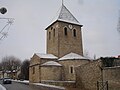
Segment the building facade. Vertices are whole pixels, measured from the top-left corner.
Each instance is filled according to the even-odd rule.
[[[83,57],[83,52],[82,39],[82,35],[81,28],[82,26],[66,7],[62,4],[61,8],[58,14],[53,22],[46,28],[47,32],[47,54],[45,54],[35,53],[32,57],[30,61],[29,76],[30,83],[31,82],[39,82],[52,80],[55,81],[74,81],[76,80],[76,76],[74,68],[77,66],[85,64],[89,62],[89,61],[87,58]]]
[[[29,79],[30,83],[37,83],[42,82],[40,83],[46,82],[50,82],[50,85],[53,81],[55,82],[68,81],[74,81],[76,82],[76,86],[80,88],[82,90],[97,90],[95,89],[101,90],[97,88],[97,81],[107,80],[110,81],[110,85],[112,81],[112,85],[109,87],[113,89],[109,89],[111,90],[120,90],[120,88],[118,89],[114,89],[114,85],[118,84],[119,87],[120,85],[120,75],[120,57],[119,55],[118,60],[114,60],[114,64],[112,60],[110,62],[107,58],[104,65],[104,68],[102,68],[103,63],[100,58],[100,60],[91,61],[87,58],[83,57],[82,35],[81,26],[82,28],[82,26],[66,7],[62,4],[61,8],[57,16],[53,22],[46,28],[47,32],[47,54],[45,54],[35,53],[32,57],[30,61],[29,74]],[[106,67],[106,65],[108,66],[110,67]]]

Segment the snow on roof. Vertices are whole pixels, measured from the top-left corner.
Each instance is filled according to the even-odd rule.
[[[61,21],[70,23],[80,25],[79,21],[75,18],[71,12],[63,5],[65,4],[63,4],[58,12],[56,16],[53,20],[53,22],[51,23],[50,24],[46,29],[50,26],[50,25],[57,21]]]
[[[82,56],[75,53],[72,53],[72,52],[68,54],[59,59],[60,60],[64,60],[77,59],[87,59],[88,61],[88,59]]]
[[[62,66],[62,65],[54,61],[49,61],[45,63],[40,66]]]
[[[35,54],[41,58],[54,59],[58,59],[58,57],[57,57],[52,54],[45,54],[37,53]]]
[[[77,24],[75,23],[79,24],[79,22],[71,13],[63,4],[62,6],[58,16],[56,17],[58,17],[57,20],[62,20],[71,22]]]
[[[6,71],[6,73],[11,73],[11,71]]]

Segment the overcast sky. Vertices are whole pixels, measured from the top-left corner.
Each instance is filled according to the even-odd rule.
[[[21,59],[22,60],[26,59],[30,59],[34,53],[46,53],[46,33],[45,28],[51,23],[53,18],[55,17],[57,12],[61,6],[61,1],[63,0],[0,0],[0,7],[5,7],[9,10],[8,11],[5,15],[0,14],[0,17],[9,18],[13,18],[15,19],[13,24],[10,28],[8,35],[4,40],[0,41],[0,59],[5,56],[9,56],[12,55],[17,57]],[[93,57],[95,53],[96,57],[106,56],[116,56],[120,54],[120,35],[117,31],[117,27],[119,14],[120,4],[120,0],[64,0],[65,5],[83,26],[82,31],[83,40],[83,44],[84,50],[88,51],[90,56]],[[0,19],[0,30],[5,26],[7,21]]]

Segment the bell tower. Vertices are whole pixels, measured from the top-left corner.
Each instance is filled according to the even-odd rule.
[[[80,24],[77,20],[71,13],[64,5],[63,3],[61,7],[61,8],[55,20],[46,28],[47,32],[47,53],[49,54],[53,54],[60,58],[61,57],[67,54],[72,52],[80,55],[83,55],[82,37],[81,29],[82,25],[80,25]]]

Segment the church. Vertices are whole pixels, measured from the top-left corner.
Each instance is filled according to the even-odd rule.
[[[47,49],[46,54],[40,53],[34,53],[30,61],[29,72],[29,82],[32,83],[40,83],[56,85],[60,86],[71,87],[77,87],[81,89],[82,90],[102,90],[104,87],[104,90],[108,90],[108,88],[112,88],[109,90],[120,90],[120,87],[116,87],[119,89],[114,89],[114,85],[119,84],[116,86],[120,86],[120,76],[120,57],[102,57],[98,59],[94,60],[90,60],[90,59],[83,56],[82,31],[81,28],[83,26],[79,22],[73,15],[66,7],[63,3],[55,19],[51,24],[46,27],[47,35]]]
[[[32,83],[37,83],[46,81],[76,81],[76,78],[75,67],[85,64],[89,63],[90,61],[89,59],[84,57],[83,54],[82,36],[82,32],[81,27],[84,26],[79,23],[79,22],[73,15],[66,7],[63,3],[58,14],[55,19],[50,25],[46,27],[47,35],[47,52],[46,54],[38,53],[34,53],[30,61],[29,74],[29,81]]]

